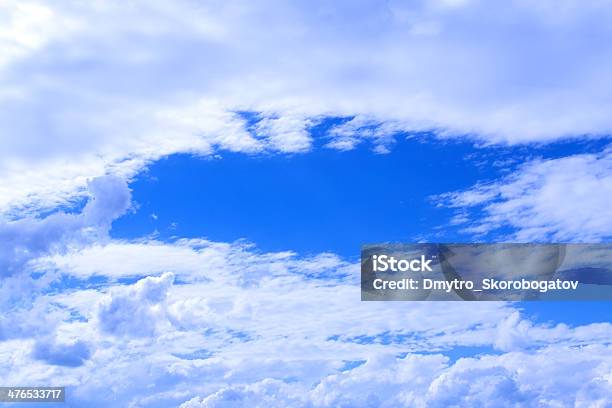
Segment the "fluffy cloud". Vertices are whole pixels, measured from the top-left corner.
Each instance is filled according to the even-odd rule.
[[[570,345],[580,344],[586,341],[603,342],[610,336],[610,325],[606,323],[575,328],[562,324],[554,326],[537,326],[525,320],[509,305],[501,303],[483,303],[476,313],[469,304],[455,303],[451,309],[443,303],[416,303],[407,308],[405,303],[363,303],[359,301],[359,265],[347,262],[332,254],[321,254],[307,258],[291,253],[260,253],[253,247],[241,243],[229,244],[194,239],[165,243],[153,241],[135,243],[111,242],[104,246],[93,246],[59,256],[47,257],[34,265],[35,270],[57,271],[85,282],[91,279],[104,279],[109,285],[126,278],[141,278],[135,285],[111,291],[98,312],[100,317],[118,318],[124,325],[141,314],[146,317],[143,327],[153,328],[157,321],[164,327],[187,331],[204,327],[216,331],[209,339],[218,338],[212,344],[220,345],[225,340],[248,339],[248,344],[237,344],[233,352],[248,354],[252,345],[261,353],[275,353],[287,332],[298,333],[303,343],[318,342],[332,354],[345,353],[348,360],[354,357],[351,350],[359,350],[364,345],[384,345],[386,349],[397,347],[398,352],[408,348],[413,351],[440,350],[458,345],[482,346],[491,345],[502,351],[522,350],[527,347],[556,343]],[[91,315],[96,314],[77,293],[54,297],[57,302]],[[325,325],[320,324],[321,315],[325,315]],[[182,284],[170,285],[174,278]],[[378,318],[382,313],[385,317],[384,322]]]
[[[424,355],[412,354],[402,358],[391,356],[372,358],[359,367],[339,373],[326,376],[314,387],[301,384],[289,384],[270,379],[239,386],[229,386],[202,398],[197,397],[183,403],[182,408],[269,406],[318,407],[385,407],[404,406],[427,407],[470,406],[490,406],[492,402],[501,407],[581,406],[605,406],[612,401],[610,377],[612,362],[608,357],[600,358],[610,352],[609,347],[599,346],[571,349],[550,347],[534,353],[513,353],[461,359],[452,364],[444,355]]]
[[[309,150],[311,146],[311,138],[308,131],[308,127],[313,122],[299,116],[295,117],[287,116],[276,118],[265,117],[257,122],[255,129],[256,134],[261,137],[266,139],[268,144],[279,151],[288,153],[295,152],[301,152]]]
[[[519,167],[515,173],[501,180],[477,185],[465,191],[446,194],[436,198],[443,204],[458,209],[460,217],[455,219],[455,224],[464,226],[464,232],[481,235],[509,227],[513,231],[507,238],[522,242],[542,241],[573,242],[585,242],[602,241],[612,236],[612,209],[609,204],[612,193],[612,150],[608,148],[598,154],[581,154],[555,159],[531,161]]]
[[[240,243],[228,244],[197,240],[180,240],[173,244],[152,241],[136,243],[112,242],[103,247],[95,246],[59,256],[48,257],[35,264],[35,270],[54,271],[81,279],[104,278],[112,282],[121,279],[157,274],[159,278],[143,277],[133,288],[120,290],[110,294],[98,315],[103,325],[107,318],[114,324],[117,318],[121,326],[138,326],[129,322],[143,315],[142,324],[150,334],[157,322],[164,326],[171,324],[176,329],[189,331],[204,327],[214,331],[208,338],[217,347],[227,340],[233,353],[248,354],[253,346],[260,353],[275,353],[278,348],[286,348],[282,340],[288,331],[298,334],[298,341],[305,345],[313,341],[332,354],[347,354],[347,359],[352,357],[351,350],[362,349],[367,342],[405,349],[404,340],[414,348],[444,348],[455,341],[481,344],[483,337],[495,336],[495,325],[512,311],[503,304],[490,303],[468,317],[463,314],[469,305],[458,304],[451,312],[442,307],[420,304],[414,305],[408,310],[401,304],[365,304],[359,301],[359,265],[346,262],[333,254],[320,254],[306,259],[291,253],[260,253],[254,248]],[[141,290],[152,285],[168,295],[154,301],[143,295]],[[67,296],[60,301],[68,307],[83,308],[78,297]],[[437,325],[447,323],[455,328],[442,334],[436,330]],[[467,331],[477,321],[481,331],[476,335]],[[168,286],[171,281],[169,273],[184,284]],[[378,321],[379,312],[388,316],[388,322]],[[326,315],[326,324],[321,327],[320,314]],[[424,344],[419,336],[428,337]],[[437,324],[430,319],[437,315]],[[343,304],[353,305],[348,310]],[[462,323],[454,325],[458,318]],[[430,317],[425,319],[426,310]]]
[[[282,381],[271,379],[264,379],[265,380],[252,384],[224,388],[202,399],[196,397],[182,404],[179,408],[196,408],[249,407],[275,407],[282,408],[307,406],[306,401],[303,400],[303,390],[297,386],[288,384]]]
[[[83,190],[86,179],[108,173],[129,177],[160,156],[181,152],[209,154],[220,148],[240,152],[302,152],[311,149],[313,137],[308,130],[322,117],[356,118],[324,135],[329,147],[347,150],[368,139],[379,153],[387,152],[397,131],[432,130],[439,135],[468,135],[489,142],[517,142],[546,141],[568,136],[607,135],[612,129],[610,114],[610,32],[608,23],[612,10],[606,3],[544,1],[535,6],[518,0],[503,4],[503,10],[483,1],[351,2],[291,2],[284,5],[235,1],[220,3],[184,1],[174,2],[146,1],[127,6],[122,2],[76,4],[67,0],[44,5],[34,1],[8,3],[0,41],[2,46],[0,112],[2,151],[0,155],[0,209],[18,211],[64,203]],[[255,124],[241,113],[255,112]]]
[[[578,326],[538,324],[523,318],[511,304],[488,302],[475,309],[470,303],[446,303],[360,302],[357,266],[329,253],[304,258],[292,253],[262,253],[243,243],[228,244],[197,240],[179,240],[174,243],[113,241],[46,258],[32,268],[77,280],[77,285],[37,297],[39,303],[56,307],[56,320],[51,333],[24,332],[23,351],[15,354],[7,368],[17,380],[27,385],[33,379],[44,384],[52,376],[71,386],[69,390],[73,404],[95,406],[90,397],[102,387],[111,388],[115,403],[137,407],[179,405],[187,407],[258,406],[447,406],[453,399],[464,405],[483,404],[492,397],[506,405],[537,406],[541,394],[550,404],[567,405],[574,399],[585,405],[610,398],[606,385],[611,363],[602,356],[608,351],[612,327],[609,323]],[[572,382],[567,390],[546,381],[554,375],[531,378],[521,364],[551,371],[584,368],[579,382]],[[452,362],[449,356],[462,347],[481,349],[482,356]],[[0,342],[0,354],[14,346],[11,341]],[[95,289],[88,288],[91,279],[104,284]],[[117,282],[139,277],[132,285]],[[97,401],[103,407],[109,400]]]
[[[477,359],[461,359],[432,382],[426,393],[427,406],[442,407],[451,404],[458,406],[485,406],[491,401],[496,401],[496,405],[509,407],[522,406],[604,406],[611,402],[612,394],[609,389],[602,394],[585,395],[585,391],[592,385],[601,390],[607,387],[605,375],[611,370],[611,360],[601,357],[609,351],[609,347],[602,346],[578,348],[565,348],[551,347],[535,353],[510,353],[499,356],[488,356]],[[580,379],[576,382],[576,373]]]
[[[587,406],[610,403],[611,363],[608,358],[612,325],[605,323],[578,326],[538,324],[522,318],[513,305],[488,301],[475,310],[470,303],[444,303],[360,302],[357,265],[328,252],[304,258],[292,252],[263,253],[245,242],[221,243],[197,239],[180,239],[174,242],[110,240],[106,235],[113,220],[127,210],[131,196],[124,182],[112,176],[89,183],[93,197],[78,214],[59,214],[71,220],[69,233],[52,234],[51,245],[23,261],[21,270],[38,275],[38,286],[25,297],[4,300],[0,334],[0,357],[7,361],[0,373],[22,384],[59,382],[68,385],[71,405],[106,406],[110,403],[134,407],[180,405],[187,407],[248,406],[445,406],[454,401],[460,405],[484,405],[493,398],[502,406],[578,405]],[[461,347],[484,349],[481,356],[453,361],[448,356]],[[580,378],[558,385],[559,373],[580,371]],[[26,281],[12,278],[2,280],[3,290]],[[112,400],[97,397],[102,389],[111,390]],[[27,221],[36,225],[47,223],[49,218]],[[58,250],[54,243],[65,240]]]
[[[137,282],[132,288],[119,288],[107,298],[101,302],[98,313],[98,317],[101,330],[106,333],[117,335],[150,336],[155,334],[157,321],[161,320],[159,316],[165,312],[163,303],[168,289],[172,284],[175,276],[171,273],[166,273],[158,277],[147,277]]]

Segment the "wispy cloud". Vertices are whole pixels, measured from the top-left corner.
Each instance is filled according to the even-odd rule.
[[[453,219],[452,224],[462,226],[465,233],[480,236],[490,233],[496,233],[503,237],[521,242],[543,241],[586,242],[600,241],[612,236],[612,209],[609,204],[612,193],[612,150],[608,148],[597,154],[579,154],[555,159],[530,161],[522,165],[512,174],[500,180],[478,184],[464,191],[448,193],[435,197],[435,201],[458,210],[457,214]]]

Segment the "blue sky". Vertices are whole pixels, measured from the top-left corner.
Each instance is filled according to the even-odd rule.
[[[205,236],[213,240],[232,241],[243,238],[256,243],[260,249],[267,251],[295,250],[304,253],[331,251],[349,257],[356,257],[363,242],[412,241],[432,232],[435,227],[444,223],[449,212],[435,208],[427,197],[443,192],[467,187],[485,173],[461,157],[475,150],[467,143],[450,142],[450,146],[414,140],[407,140],[399,143],[390,155],[375,155],[365,146],[349,152],[339,152],[321,148],[307,155],[251,156],[220,152],[221,158],[204,159],[185,155],[168,157],[156,163],[131,184],[139,207],[137,212],[125,216],[114,225],[113,234],[117,237],[134,237],[151,233],[156,229],[165,240],[173,236]],[[462,239],[457,234],[448,234],[446,239]],[[451,172],[458,177],[444,177]]]
[[[149,234],[158,234],[161,239],[167,240],[173,237],[204,237],[218,241],[245,239],[256,244],[263,251],[293,250],[307,254],[330,251],[346,257],[358,258],[360,244],[371,242],[415,242],[424,240],[446,242],[472,242],[473,235],[460,232],[458,227],[448,224],[453,210],[436,206],[435,196],[450,191],[467,189],[478,182],[494,180],[512,172],[526,157],[557,158],[578,153],[597,152],[607,145],[609,139],[587,142],[576,140],[550,144],[512,147],[477,147],[473,141],[464,139],[440,141],[430,134],[407,135],[399,134],[391,152],[383,155],[375,154],[365,145],[344,153],[324,148],[329,128],[338,119],[327,119],[312,129],[314,149],[308,154],[266,155],[248,156],[220,151],[216,157],[196,157],[186,154],[169,156],[153,164],[130,184],[138,208],[115,222],[111,235],[118,238],[134,238]],[[488,242],[504,236],[506,230],[478,238]]]
[[[360,302],[358,257],[361,244],[376,242],[609,242],[612,237],[612,142],[611,8],[607,3],[510,1],[497,4],[475,0],[320,2],[165,1],[84,3],[24,0],[6,2],[0,8],[0,352],[0,376],[10,385],[66,385],[68,406],[182,407],[385,407],[508,406],[607,406],[612,404],[612,325],[608,302]]]
[[[490,158],[516,158],[531,156],[553,159],[576,153],[597,151],[607,144],[607,140],[587,142],[577,140],[525,147],[479,147],[469,140],[436,141],[431,135],[412,136],[398,135],[399,141],[388,155],[375,155],[367,145],[345,153],[322,148],[306,155],[252,156],[220,153],[218,158],[204,158],[187,155],[171,156],[155,163],[131,183],[136,209],[115,222],[110,234],[117,239],[134,239],[148,234],[170,243],[178,237],[205,237],[214,241],[230,242],[242,239],[255,244],[260,251],[295,251],[306,255],[329,251],[357,261],[361,244],[377,242],[473,242],[474,238],[448,223],[452,214],[448,209],[436,207],[431,197],[447,191],[464,189],[481,180],[495,179],[513,170],[515,163],[500,165]],[[607,302],[525,302],[516,305],[532,319],[544,323],[564,323],[575,325],[607,321],[610,311]],[[329,119],[313,130],[313,137],[324,140],[328,123],[337,123],[337,119]],[[508,239],[502,232],[478,238],[478,242],[494,242],[498,239]]]

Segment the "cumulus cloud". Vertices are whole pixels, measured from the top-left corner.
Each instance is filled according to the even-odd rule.
[[[23,330],[19,348],[10,337],[0,343],[0,356],[13,352],[6,367],[0,367],[0,375],[7,373],[22,384],[50,382],[50,376],[72,386],[71,399],[76,405],[106,406],[110,400],[92,400],[102,386],[111,390],[114,404],[138,406],[254,406],[445,406],[452,397],[466,405],[482,403],[488,398],[499,398],[501,404],[536,405],[537,387],[545,389],[546,399],[563,406],[572,398],[589,401],[610,399],[605,386],[610,370],[607,360],[600,357],[609,347],[612,325],[605,323],[577,326],[539,324],[523,318],[511,304],[489,301],[475,309],[470,303],[443,303],[363,302],[359,301],[358,266],[328,252],[306,258],[290,252],[264,253],[242,242],[230,244],[194,239],[166,243],[142,240],[137,242],[114,241],[82,248],[33,264],[33,270],[53,271],[76,284],[61,291],[37,296],[40,311],[55,307],[55,322],[47,333]],[[580,382],[572,383],[568,393],[545,383],[543,378],[532,379],[519,367],[524,361],[546,370],[586,367]],[[481,347],[483,356],[454,362],[449,358],[455,348]],[[101,286],[92,288],[88,284],[94,279]],[[138,278],[133,284],[120,283]],[[548,366],[538,359],[552,361]]]
[[[251,407],[276,407],[280,408],[299,407],[306,406],[306,402],[301,398],[303,393],[301,389],[297,386],[288,384],[282,381],[271,379],[265,379],[257,383],[239,386],[228,387],[220,390],[204,398],[200,398],[196,397],[180,405],[180,408],[196,408]]]
[[[349,263],[336,255],[325,253],[309,257],[300,257],[292,252],[262,253],[243,243],[227,244],[194,239],[167,243],[153,241],[136,243],[112,242],[105,246],[93,246],[59,256],[48,257],[34,266],[43,270],[58,270],[63,274],[81,279],[106,278],[113,282],[122,279],[158,274],[167,279],[153,278],[168,294],[163,302],[139,301],[142,297],[139,287],[149,280],[142,280],[134,287],[113,293],[102,308],[100,318],[118,318],[122,325],[129,325],[130,319],[143,313],[149,323],[142,322],[152,332],[155,320],[172,324],[176,329],[193,330],[203,327],[219,331],[209,338],[216,346],[229,339],[234,352],[248,355],[251,346],[265,353],[283,348],[282,339],[287,331],[298,332],[302,343],[315,342],[337,354],[364,347],[359,336],[369,336],[375,344],[384,342],[385,336],[397,337],[397,348],[403,348],[399,339],[436,331],[436,324],[421,314],[427,309],[429,314],[449,323],[462,316],[467,306],[459,304],[449,313],[446,309],[417,304],[407,310],[401,305],[362,304],[359,300],[359,264]],[[425,346],[414,339],[414,347],[443,347],[454,335],[457,340],[467,333],[463,330],[478,320],[484,336],[493,335],[495,323],[511,312],[505,305],[492,303],[468,319],[470,323],[438,336],[430,336]],[[167,286],[168,273],[172,273],[183,285]],[[377,314],[385,312],[389,317],[389,323],[377,322]],[[321,327],[320,314],[326,314],[326,324]],[[342,306],[343,302],[353,305],[350,309]],[[159,313],[152,319],[151,308]],[[61,302],[72,305],[69,297]],[[245,338],[250,346],[240,343]],[[269,333],[262,338],[261,332]]]
[[[494,344],[496,348],[506,351],[510,351],[523,348],[533,344],[532,342],[534,339],[530,338],[529,334],[532,327],[529,321],[521,319],[519,312],[515,312],[502,321],[500,323],[497,329],[497,336]]]
[[[241,407],[254,406],[337,407],[385,407],[404,406],[427,407],[470,406],[490,406],[492,402],[499,407],[580,406],[605,406],[612,401],[609,376],[612,364],[609,358],[603,356],[610,351],[608,346],[579,348],[560,348],[550,347],[534,353],[512,353],[461,359],[452,364],[447,358],[439,354],[429,355],[412,354],[402,358],[391,356],[372,358],[359,367],[341,373],[324,376],[314,388],[304,384],[289,384],[270,379],[239,386],[228,386],[203,398],[196,397],[183,403],[182,408],[220,407],[231,406]]]
[[[569,136],[602,136],[611,132],[610,105],[610,5],[600,3],[544,1],[534,6],[518,0],[503,4],[504,13],[483,1],[351,2],[292,2],[283,5],[234,1],[225,4],[185,1],[172,2],[146,1],[128,7],[122,2],[75,4],[71,2],[8,2],[0,42],[3,46],[0,103],[2,153],[0,157],[0,209],[14,211],[63,204],[84,189],[85,179],[108,173],[130,177],[156,158],[181,151],[205,156],[219,149],[243,152],[307,152],[314,142],[309,127],[323,117],[340,117],[349,121],[323,135],[328,146],[346,151],[367,139],[378,153],[389,152],[396,132],[430,130],[441,136],[468,135],[483,141],[516,143],[551,140]],[[252,124],[240,112],[255,112],[258,123]]]
[[[612,209],[609,204],[609,199],[612,195],[612,150],[608,148],[598,154],[579,154],[555,159],[530,161],[520,166],[516,172],[500,180],[476,185],[467,190],[445,194],[435,198],[443,205],[458,209],[460,217],[455,219],[454,225],[462,225],[464,232],[478,236],[508,228],[512,231],[506,238],[522,242],[544,241],[579,242],[597,242],[612,237]]]
[[[170,273],[165,273],[158,277],[148,277],[140,280],[133,286],[126,288],[118,288],[108,297],[103,300],[99,306],[98,317],[101,330],[106,333],[116,335],[143,336],[151,336],[155,334],[157,323],[165,312],[163,302],[169,288],[174,280],[174,275]]]
[[[231,244],[192,239],[166,243],[154,241],[132,243],[115,241],[103,246],[96,245],[59,256],[47,257],[33,267],[43,270],[59,270],[62,274],[83,280],[105,278],[111,284],[122,279],[138,277],[140,281],[133,286],[121,288],[107,297],[103,311],[111,310],[124,323],[142,305],[147,316],[151,307],[155,307],[157,320],[180,329],[190,330],[203,327],[216,330],[219,342],[226,339],[246,339],[261,352],[272,352],[283,345],[274,340],[284,338],[286,331],[298,333],[308,342],[318,342],[332,353],[348,352],[347,358],[352,358],[350,351],[371,343],[404,350],[409,346],[413,351],[438,350],[459,344],[476,346],[493,345],[502,351],[521,350],[524,345],[577,344],[586,341],[604,341],[610,334],[610,324],[590,325],[577,329],[564,325],[541,327],[523,319],[514,309],[503,303],[484,303],[477,313],[469,304],[455,303],[451,309],[441,303],[427,304],[379,303],[359,303],[359,264],[350,263],[333,254],[325,253],[309,257],[301,257],[293,253],[263,253],[241,242]],[[69,307],[83,308],[82,301],[67,296],[60,301]],[[142,291],[150,284],[165,295],[152,299]],[[248,354],[249,345],[239,344],[235,351]],[[171,285],[170,272],[182,285]],[[321,315],[326,315],[325,325],[320,324]],[[384,322],[377,317],[382,313],[387,317]],[[440,332],[436,327],[454,327]],[[467,330],[476,324],[480,330]],[[353,305],[347,309],[343,304]]]

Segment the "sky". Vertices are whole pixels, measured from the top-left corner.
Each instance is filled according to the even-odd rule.
[[[608,302],[360,302],[359,257],[361,244],[386,242],[609,242],[612,237],[612,100],[610,5],[596,1],[488,2],[472,0],[318,2],[218,1],[48,2],[7,0],[0,4],[0,374],[7,386],[66,386],[68,407],[434,407],[461,406],[612,407],[612,310]]]

